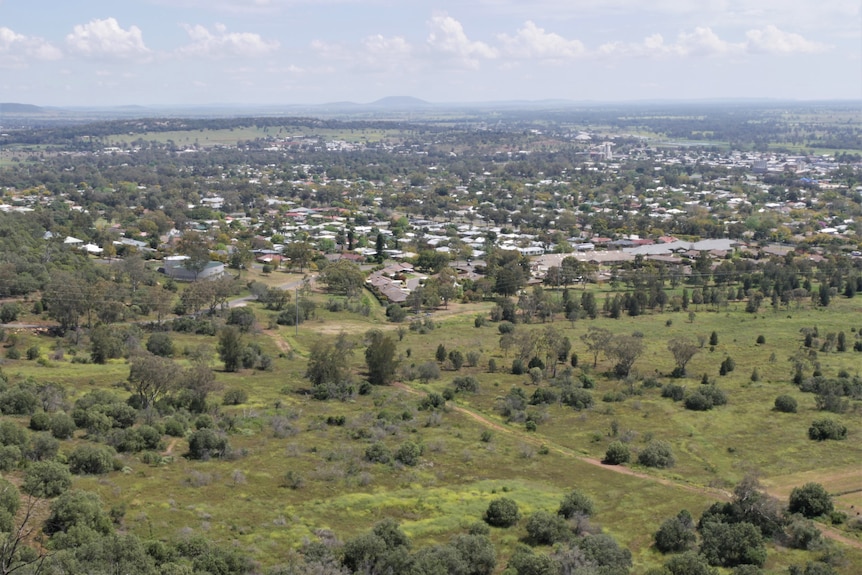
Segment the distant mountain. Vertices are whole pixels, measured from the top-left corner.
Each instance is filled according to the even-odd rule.
[[[395,96],[391,97],[385,97],[368,104],[368,106],[379,108],[421,108],[433,106],[432,104],[418,98],[407,96]]]
[[[44,109],[38,106],[28,104],[14,103],[0,103],[0,114],[40,114],[45,113]]]

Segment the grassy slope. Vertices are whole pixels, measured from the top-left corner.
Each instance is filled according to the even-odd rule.
[[[807,427],[816,416],[813,397],[790,385],[788,356],[800,345],[799,328],[817,325],[821,332],[844,330],[852,342],[852,324],[862,307],[862,300],[837,298],[827,311],[800,309],[775,314],[768,310],[755,317],[731,307],[718,313],[700,311],[692,324],[685,313],[668,313],[621,319],[554,323],[572,340],[583,364],[591,363],[578,337],[591,325],[601,325],[617,333],[642,332],[648,349],[635,366],[641,374],[666,373],[674,366],[665,344],[671,337],[719,334],[719,344],[713,352],[706,348],[691,361],[685,386],[697,388],[701,373],[709,373],[729,395],[729,404],[707,413],[688,412],[653,389],[620,403],[602,403],[602,395],[625,385],[599,375],[610,365],[601,358],[597,370],[596,407],[583,413],[559,406],[548,407],[549,419],[530,435],[519,425],[503,423],[495,413],[496,399],[517,384],[532,392],[524,377],[484,372],[491,356],[502,366],[512,362],[499,351],[496,326],[472,327],[476,312],[489,306],[457,306],[440,312],[439,327],[425,336],[410,331],[398,345],[404,361],[419,364],[432,358],[439,342],[449,349],[478,350],[483,354],[478,368],[461,369],[480,378],[481,393],[457,397],[457,403],[507,427],[512,433],[495,432],[490,444],[478,441],[485,425],[454,410],[437,419],[415,409],[417,397],[390,387],[347,403],[314,401],[304,394],[304,356],[315,338],[331,336],[342,329],[354,335],[380,325],[382,309],[375,305],[370,318],[322,311],[318,319],[302,325],[296,338],[293,328],[280,328],[275,335],[295,350],[291,360],[270,332],[252,337],[276,360],[273,372],[218,373],[225,388],[244,387],[251,397],[247,405],[222,409],[236,417],[231,446],[247,455],[232,461],[191,462],[183,458],[185,440],[170,443],[164,464],[152,467],[125,455],[126,472],[77,479],[78,486],[99,491],[109,505],[127,504],[126,527],[142,535],[167,536],[190,529],[252,548],[265,563],[271,563],[322,526],[345,538],[353,537],[384,516],[396,517],[419,545],[442,540],[480,517],[489,500],[505,492],[520,504],[525,515],[537,509],[555,509],[562,495],[572,488],[582,489],[597,501],[595,521],[633,550],[638,573],[662,560],[649,547],[651,535],[662,520],[687,507],[696,517],[714,498],[580,463],[571,453],[601,458],[610,440],[613,420],[636,450],[651,436],[671,441],[678,461],[672,470],[650,473],[692,486],[730,488],[748,472],[755,472],[779,495],[806,481],[821,481],[832,493],[854,492],[835,500],[841,509],[859,503],[860,429],[857,412],[836,417],[851,428],[847,441],[815,443],[806,438]],[[7,362],[3,370],[14,379],[27,376],[67,384],[81,394],[94,387],[114,388],[127,377],[128,367],[121,359],[102,367],[55,361],[52,368],[23,360]],[[395,449],[407,439],[424,444],[425,453],[418,467],[392,467],[366,463],[361,456],[374,438]],[[826,376],[843,369],[857,373],[859,353],[819,354]],[[774,396],[786,392],[800,400],[799,414],[779,414],[771,411]],[[524,533],[522,528],[492,532],[504,555]],[[769,567],[777,569],[804,558],[799,552],[771,551]],[[291,429],[285,437],[275,437],[267,419],[277,415],[287,419]],[[296,491],[281,486],[284,474],[291,469],[303,476],[304,486]],[[862,552],[848,549],[844,574],[862,570]],[[734,358],[738,368],[727,377],[718,377],[718,365],[727,354]],[[214,339],[178,334],[179,348]],[[456,373],[448,372],[425,389],[441,391]],[[343,414],[348,420],[344,427],[326,426],[325,416]],[[374,437],[354,439],[358,430],[372,428]],[[547,455],[538,454],[537,442],[554,447]],[[748,381],[753,368],[757,366],[762,381]],[[353,360],[359,372],[363,355],[358,351]],[[760,333],[767,339],[763,346],[754,343]],[[517,331],[544,327],[519,325]],[[46,351],[53,343],[41,341]]]

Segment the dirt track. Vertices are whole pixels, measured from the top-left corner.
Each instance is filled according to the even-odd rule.
[[[469,409],[460,406],[449,404],[449,408],[470,418],[488,428],[518,438],[523,441],[531,444],[544,446],[551,450],[566,456],[575,458],[584,463],[599,467],[610,472],[626,475],[695,493],[723,501],[729,501],[733,498],[731,492],[683,483],[666,478],[655,476],[620,465],[604,465],[600,460],[580,455],[570,449],[544,440],[531,434],[499,424]],[[815,523],[823,536],[851,547],[862,550],[862,542],[848,537],[839,531],[831,527],[820,523]],[[402,382],[396,382],[392,386],[414,395],[423,396],[427,394],[411,387]],[[768,495],[776,495],[767,490]]]

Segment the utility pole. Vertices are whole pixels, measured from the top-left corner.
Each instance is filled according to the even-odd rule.
[[[295,328],[295,336],[298,336],[299,314],[299,303],[298,286],[296,286],[295,289]]]

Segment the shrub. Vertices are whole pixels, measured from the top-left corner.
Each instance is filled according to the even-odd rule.
[[[790,494],[788,509],[791,513],[799,513],[807,518],[818,517],[832,512],[834,508],[831,498],[826,490],[821,484],[812,482],[806,484],[801,487],[795,487]]]
[[[398,448],[394,456],[396,460],[405,465],[410,466],[415,466],[418,462],[423,450],[420,446],[410,441],[407,441]]]
[[[36,431],[47,431],[50,427],[51,417],[48,413],[44,412],[37,412],[31,416],[29,424],[29,429]]]
[[[44,498],[52,498],[60,495],[71,487],[72,481],[72,476],[68,467],[60,463],[52,461],[41,461],[32,464],[25,472],[21,489],[26,493],[35,497]]]
[[[776,398],[774,404],[775,410],[785,413],[797,413],[797,403],[796,399],[791,396],[787,395],[781,395]]]
[[[112,470],[114,463],[114,450],[108,447],[88,444],[82,444],[75,448],[68,457],[69,469],[72,473],[79,474],[103,474]]]
[[[618,465],[626,463],[630,460],[630,451],[627,445],[620,441],[614,441],[607,448],[603,463],[611,465]]]
[[[243,389],[231,389],[226,391],[223,397],[223,405],[240,405],[245,403],[248,399],[248,393]]]
[[[176,417],[170,417],[164,420],[165,434],[172,437],[183,437],[187,430],[188,426],[186,421],[182,418],[174,416]]]
[[[205,428],[198,430],[191,434],[189,441],[189,448],[188,457],[192,459],[205,460],[224,457],[228,453],[229,447],[227,439],[209,428]]]
[[[365,452],[365,459],[370,462],[375,463],[387,464],[393,459],[390,451],[386,446],[386,445],[380,442],[376,442],[368,447]]]
[[[467,376],[463,377],[455,377],[452,382],[456,392],[468,392],[477,393],[479,390],[479,381],[473,376]]]
[[[51,417],[50,426],[51,434],[58,439],[68,439],[72,437],[76,429],[75,422],[72,417],[67,414],[62,412],[58,412]]]
[[[842,440],[846,438],[847,434],[847,430],[846,426],[834,420],[825,418],[816,420],[812,423],[808,430],[809,439],[820,441],[827,440]]]
[[[593,399],[591,394],[584,389],[576,388],[566,388],[560,393],[560,402],[577,410],[588,409],[593,405]]]
[[[566,521],[563,517],[544,511],[538,511],[532,515],[528,519],[525,526],[529,543],[535,545],[552,545],[558,542],[564,541],[570,538],[572,534]]]
[[[674,401],[680,401],[684,398],[685,394],[685,388],[686,387],[671,383],[663,386],[661,392],[661,396],[666,398],[670,398]]]
[[[27,458],[33,461],[38,461],[54,459],[59,451],[60,442],[48,432],[41,432],[33,435],[29,447],[26,451]]]
[[[152,354],[163,357],[170,357],[174,355],[175,351],[173,340],[169,334],[165,332],[154,332],[149,337],[146,344],[146,349]]]
[[[524,363],[520,358],[515,358],[512,363],[511,372],[514,375],[523,375],[526,371],[526,367]]]
[[[0,447],[0,471],[8,472],[14,470],[19,464],[22,458],[22,451],[18,446],[12,445]]]
[[[663,553],[679,552],[688,550],[696,541],[696,536],[694,532],[690,514],[686,511],[682,511],[677,516],[663,522],[659,529],[654,535],[655,545],[656,549]]]
[[[765,336],[762,335],[758,335],[756,342],[758,345],[762,345],[766,343]]]
[[[514,324],[508,321],[503,321],[498,324],[498,330],[501,335],[509,334],[513,332],[515,328]]]
[[[520,514],[517,503],[513,500],[505,497],[501,497],[490,502],[490,503],[484,514],[484,521],[490,525],[496,527],[506,528],[515,525],[520,519]]]
[[[638,454],[638,462],[642,465],[655,468],[670,468],[676,463],[670,446],[667,442],[659,440],[653,440]]]
[[[573,490],[563,498],[558,509],[557,514],[567,519],[577,516],[591,516],[594,511],[594,505],[592,501],[589,497],[577,490]]]

